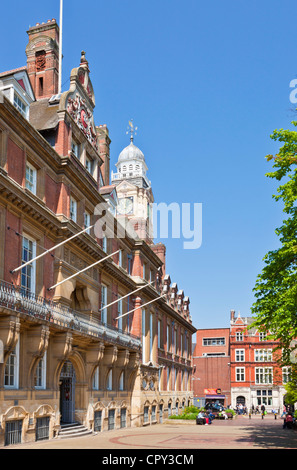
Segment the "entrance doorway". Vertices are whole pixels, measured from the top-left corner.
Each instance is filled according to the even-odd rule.
[[[73,423],[75,420],[75,371],[73,365],[70,361],[66,361],[63,366],[60,376],[60,401],[61,423],[66,424]]]

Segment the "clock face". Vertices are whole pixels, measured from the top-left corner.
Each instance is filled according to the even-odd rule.
[[[131,198],[124,198],[120,199],[117,209],[120,214],[131,214],[133,211],[133,199]]]

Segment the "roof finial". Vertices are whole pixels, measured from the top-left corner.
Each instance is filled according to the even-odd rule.
[[[131,134],[130,137],[130,142],[133,143],[134,137],[134,135],[138,135],[137,134],[138,127],[134,127],[133,120],[132,118],[129,122],[129,126],[128,126],[126,134]]]

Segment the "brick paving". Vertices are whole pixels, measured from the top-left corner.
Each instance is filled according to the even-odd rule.
[[[12,449],[98,449],[113,450],[120,449],[128,451],[132,449],[144,450],[149,449],[158,452],[190,449],[254,449],[297,449],[297,430],[282,429],[283,420],[279,418],[275,420],[273,416],[266,415],[262,421],[261,416],[254,416],[250,419],[245,416],[239,416],[232,420],[216,420],[209,426],[200,426],[190,422],[179,423],[174,420],[165,423],[139,428],[130,428],[108,431],[89,436],[66,439],[56,439],[48,441],[36,442],[6,447],[7,450]]]

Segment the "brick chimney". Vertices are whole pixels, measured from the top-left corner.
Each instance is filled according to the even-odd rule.
[[[235,310],[232,309],[230,312],[230,316],[231,322],[234,322],[235,318]]]
[[[108,129],[106,125],[101,125],[96,127],[98,147],[100,156],[103,161],[101,166],[101,170],[104,186],[110,186],[110,145],[111,141],[109,137],[109,133]]]
[[[164,279],[164,277],[166,274],[166,246],[162,243],[158,243],[154,245],[151,245],[151,247],[155,254],[159,257],[163,264],[162,269],[162,279]]]
[[[26,48],[27,62],[27,69],[31,84],[37,99],[48,98],[58,93],[59,81],[59,27],[55,19],[46,21],[48,23],[38,23],[27,31],[29,38],[29,42]]]

